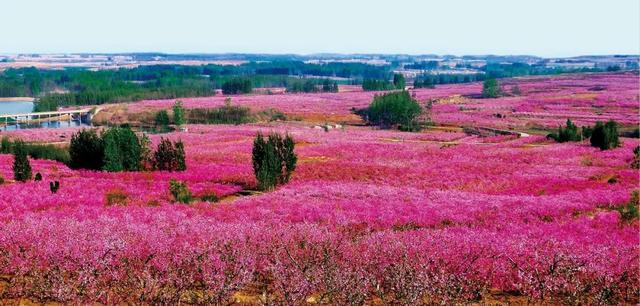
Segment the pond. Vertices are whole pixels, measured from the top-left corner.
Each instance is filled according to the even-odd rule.
[[[11,122],[14,120],[9,120],[6,126],[4,124],[4,118],[0,122],[0,126],[2,130],[12,130],[30,128],[50,128],[67,127],[88,126],[87,124],[77,121],[56,121],[25,124],[26,123],[17,124]],[[9,114],[24,114],[33,112],[34,103],[30,101],[0,101],[0,115]]]
[[[34,107],[34,103],[29,101],[9,101],[7,102],[0,102],[0,114],[15,114],[28,113],[32,112]]]

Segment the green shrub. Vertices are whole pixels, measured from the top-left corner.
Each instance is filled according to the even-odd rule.
[[[237,106],[231,105],[231,98],[226,98],[224,106],[211,109],[192,109],[188,111],[189,121],[193,123],[212,124],[242,124],[256,121],[254,116],[248,107]]]
[[[173,143],[168,139],[162,138],[160,142],[154,155],[154,168],[158,170],[169,171],[182,171],[186,170],[185,155],[183,142],[179,141]]]
[[[129,171],[138,171],[141,169],[142,155],[142,145],[140,140],[134,132],[129,128],[110,128],[102,134],[102,138],[104,147],[104,162],[103,169],[110,172]]]
[[[252,153],[252,158],[254,173],[258,184],[258,188],[262,190],[271,190],[279,185],[287,183],[290,179],[292,174],[296,167],[297,161],[297,156],[294,151],[295,147],[295,143],[291,137],[287,134],[284,138],[278,134],[270,134],[266,140],[264,138],[261,133],[258,133],[254,141]]]
[[[606,150],[618,147],[620,145],[618,136],[617,125],[615,121],[611,120],[604,124],[601,122],[596,122],[596,123],[591,134],[590,142],[592,146],[600,148],[602,150]]]
[[[21,141],[16,141],[13,145],[14,162],[13,164],[14,180],[21,182],[26,182],[32,178],[32,170],[27,156],[27,152],[25,144]]]
[[[560,143],[567,142],[571,142],[580,141],[582,137],[581,133],[579,133],[577,126],[572,123],[571,120],[567,119],[566,124],[566,129],[561,126],[558,128],[558,132],[547,135],[547,138],[551,138]]]
[[[489,78],[491,79],[486,79],[483,83],[482,97],[487,98],[496,98],[501,96],[502,94],[502,90],[498,82],[495,78]]]
[[[155,120],[155,124],[161,126],[166,126],[170,124],[170,121],[168,113],[166,110],[160,110],[160,111],[156,113]]]
[[[172,178],[169,183],[169,190],[173,197],[174,201],[181,203],[187,204],[192,201],[192,197],[191,193],[188,189],[186,183],[178,181]]]
[[[622,206],[617,207],[616,210],[620,213],[621,219],[625,221],[630,222],[640,217],[640,190],[634,190],[631,195],[630,201],[626,204]]]
[[[105,197],[105,201],[107,206],[109,206],[118,205],[123,206],[127,204],[129,199],[128,195],[122,190],[118,188],[116,188],[106,192]]]
[[[256,120],[257,121],[284,121],[288,120],[287,116],[282,112],[276,109],[272,108],[268,108],[257,112],[253,114],[252,118]]]
[[[107,129],[99,137],[96,130],[82,130],[76,133],[72,136],[71,143],[69,150],[70,160],[69,164],[71,168],[78,169],[103,170],[111,172],[126,171],[137,171],[144,170],[150,154],[148,146],[149,142],[148,138],[143,137],[139,138],[130,128],[126,127],[116,127]]]
[[[103,168],[104,160],[104,149],[103,140],[98,135],[95,129],[90,129],[88,130],[85,129],[73,134],[71,140],[69,149],[70,159],[69,166],[74,169],[81,169],[100,170]]]
[[[384,128],[389,128],[396,125],[405,130],[416,130],[420,128],[417,118],[422,113],[422,109],[418,102],[411,98],[407,91],[395,92],[382,95],[376,95],[368,108],[363,111],[367,121],[373,124],[378,125]]]
[[[174,103],[173,108],[173,114],[174,124],[180,126],[184,124],[185,122],[185,113],[182,102],[179,100]]]
[[[49,144],[29,143],[24,143],[24,147],[27,152],[27,155],[35,159],[42,159],[55,160],[66,164],[69,163],[70,157],[68,150],[54,145]],[[8,154],[13,153],[14,146],[12,141],[7,137],[3,137],[0,145],[1,147],[0,149],[1,153]]]
[[[34,181],[42,181],[42,176],[40,172],[36,173],[35,178],[34,176]]]
[[[70,160],[70,155],[68,149],[49,144],[27,143],[25,145],[29,156],[35,159],[42,159],[53,160],[68,164]]]

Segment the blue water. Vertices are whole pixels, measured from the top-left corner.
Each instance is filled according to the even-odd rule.
[[[70,127],[89,126],[82,122],[81,122],[77,121],[57,121],[37,123],[27,124],[10,124],[4,127],[4,122],[0,122],[0,130],[11,130],[31,128],[47,128]],[[33,112],[34,103],[32,102],[11,101],[13,102],[0,102],[0,114],[20,114],[29,113]]]
[[[0,114],[13,114],[28,113],[32,112],[34,107],[34,103],[32,102],[19,102],[15,101],[17,102],[0,102]]]

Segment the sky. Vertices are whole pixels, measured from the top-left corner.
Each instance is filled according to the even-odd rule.
[[[461,54],[534,55],[552,57],[601,54],[640,54],[640,0],[386,0],[272,0],[224,0],[6,0],[0,7],[0,53],[80,53],[156,52],[175,53],[294,53],[298,54],[331,53],[442,54]]]

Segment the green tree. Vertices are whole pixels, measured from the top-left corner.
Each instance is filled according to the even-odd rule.
[[[111,130],[103,135],[104,153],[104,160],[102,169],[109,172],[119,172],[124,170],[122,159],[121,160],[122,155],[120,151],[117,136],[115,131]]]
[[[185,122],[185,114],[183,106],[182,101],[178,100],[174,103],[173,108],[173,114],[174,124],[180,126],[184,124]]]
[[[168,113],[166,110],[160,110],[156,115],[155,120],[155,124],[161,126],[165,126],[169,125],[170,121]]]
[[[581,134],[578,130],[577,126],[569,119],[567,119],[566,124],[566,129],[561,126],[558,128],[558,132],[547,135],[547,137],[555,140],[558,142],[572,142],[581,140]]]
[[[406,81],[404,75],[400,74],[394,74],[393,81],[394,87],[397,89],[403,90],[405,89]]]
[[[27,155],[27,150],[24,142],[20,141],[15,141],[14,144],[13,155],[14,153],[14,161],[13,166],[14,178],[16,181],[25,182],[32,178],[32,169],[29,162]]]
[[[234,78],[227,81],[222,85],[222,90],[225,95],[230,94],[238,94],[242,93],[246,94],[251,92],[253,89],[252,81],[248,78]]]
[[[141,141],[133,131],[127,127],[122,128],[111,128],[104,132],[102,136],[104,147],[104,163],[103,170],[112,172],[125,171],[138,171],[141,169],[142,159],[142,152]]]
[[[145,133],[139,140],[140,146],[140,170],[148,171],[153,169],[153,153],[151,149],[151,142],[149,138]]]
[[[252,153],[252,159],[255,177],[258,183],[258,188],[262,190],[271,190],[279,185],[287,183],[290,179],[292,174],[296,167],[297,161],[297,156],[294,151],[295,147],[295,142],[288,134],[284,138],[278,134],[270,134],[266,140],[261,133],[258,133],[254,141]]]
[[[102,139],[97,134],[95,129],[85,129],[73,134],[71,140],[69,149],[70,157],[70,167],[74,169],[82,169],[101,170],[104,163],[104,147]]]
[[[422,107],[411,97],[407,91],[389,93],[382,95],[376,95],[368,108],[364,112],[367,120],[372,124],[378,125],[384,128],[388,128],[398,124],[401,129],[410,130],[418,129],[417,117],[422,113]]]
[[[395,88],[393,84],[392,84],[386,80],[365,79],[362,84],[362,87],[364,91],[374,91],[391,90]]]
[[[597,121],[591,133],[590,142],[592,146],[600,148],[602,150],[606,150],[618,147],[620,143],[619,142],[617,127],[617,122],[611,120],[606,123],[598,122]]]
[[[186,170],[185,155],[183,143],[180,141],[173,143],[168,139],[162,138],[160,142],[154,155],[154,168],[158,170],[169,171],[182,171]]]
[[[287,134],[282,142],[281,149],[279,150],[280,154],[280,157],[283,161],[284,165],[284,174],[282,183],[287,183],[290,179],[293,172],[296,168],[297,162],[297,156],[294,151],[295,147],[295,143],[292,137]]]
[[[483,84],[482,96],[485,98],[496,98],[502,95],[502,91],[498,82],[495,78],[489,78],[491,79],[486,79]]]

